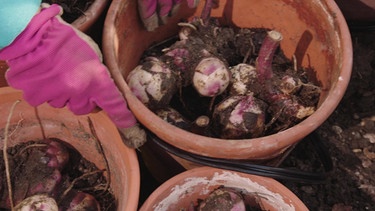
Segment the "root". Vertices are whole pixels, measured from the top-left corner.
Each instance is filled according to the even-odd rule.
[[[23,120],[22,114],[20,114],[21,118],[17,123],[16,128],[7,136],[11,137],[17,130],[21,124],[24,119]]]
[[[85,178],[86,177],[96,174],[101,173],[104,171],[102,170],[98,170],[90,172],[84,174],[79,177],[75,178],[70,185],[63,193],[61,196],[59,201],[58,203],[59,205],[66,196],[74,187],[76,183],[80,180]]]
[[[28,149],[35,147],[46,147],[49,145],[45,144],[33,144],[29,145],[25,147],[14,156],[18,156],[20,155],[25,151]]]
[[[216,96],[212,97],[212,99],[210,100],[209,109],[209,113],[212,113],[213,111],[214,104],[215,102]]]
[[[249,41],[250,43],[250,47],[246,53],[246,54],[242,62],[245,63],[251,62],[250,61],[250,57],[251,55],[255,55],[255,46],[253,41],[250,37]]]
[[[102,146],[100,142],[95,129],[93,125],[92,121],[90,117],[88,117],[88,121],[90,129],[95,141],[97,142],[98,150],[99,148],[99,153],[102,155],[105,162],[106,169],[102,170],[97,170],[90,172],[88,172],[74,179],[67,189],[63,192],[59,199],[58,204],[60,204],[67,195],[74,187],[77,182],[85,178],[86,177],[96,174],[102,173],[106,171],[107,171],[108,175],[108,177],[106,180],[107,182],[103,188],[98,188],[98,190],[102,190],[104,191],[100,194],[104,194],[109,188],[110,182],[110,173],[108,161],[104,153],[103,147]]]
[[[295,72],[299,71],[298,70],[298,67],[297,60],[295,55],[292,56],[293,60],[293,64],[294,68],[293,66]]]
[[[14,210],[14,206],[12,189],[9,164],[8,156],[7,152],[8,132],[11,118],[13,115],[14,110],[16,106],[20,101],[21,100],[17,100],[12,106],[10,112],[8,116],[7,122],[5,128],[4,136],[3,155],[5,166],[6,175],[8,190],[9,195],[10,205],[12,211]]]
[[[92,134],[93,135],[95,140],[97,143],[99,150],[99,152],[102,156],[105,162],[105,166],[108,176],[106,180],[107,182],[104,189],[103,190],[102,194],[104,194],[106,190],[108,190],[110,185],[111,179],[111,174],[109,166],[108,161],[105,155],[104,150],[100,142],[95,129],[93,125],[92,121],[90,117],[88,117],[89,126]]]
[[[187,27],[188,27],[196,31],[198,30],[197,27],[190,23],[181,22],[177,24],[178,26]]]

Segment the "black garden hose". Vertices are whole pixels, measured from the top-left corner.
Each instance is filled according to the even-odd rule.
[[[363,22],[348,21],[347,23],[349,28],[351,32],[375,32],[375,21],[373,22],[367,22],[361,21]]]
[[[156,144],[164,150],[174,155],[182,158],[191,162],[207,166],[246,173],[255,175],[268,177],[276,179],[294,181],[304,183],[323,183],[327,177],[328,173],[332,170],[333,167],[331,158],[328,151],[324,146],[319,136],[314,132],[309,135],[306,139],[312,139],[313,146],[319,156],[321,162],[324,168],[324,172],[309,172],[291,169],[282,168],[278,167],[274,167],[257,164],[246,162],[239,160],[235,160],[215,158],[199,155],[182,150],[175,147],[167,143],[159,138],[153,133],[149,132],[150,139]]]

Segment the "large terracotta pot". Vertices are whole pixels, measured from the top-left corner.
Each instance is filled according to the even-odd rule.
[[[106,169],[106,162],[98,148],[97,143],[101,143],[109,166],[110,176],[110,187],[116,199],[118,211],[129,210],[137,210],[140,188],[140,174],[137,156],[134,150],[128,148],[124,145],[116,128],[109,118],[102,112],[93,113],[88,115],[77,116],[66,109],[58,109],[50,107],[47,103],[35,108],[30,106],[27,102],[23,101],[21,92],[17,91],[8,87],[4,87],[0,89],[0,112],[3,116],[0,120],[0,127],[3,132],[12,106],[17,100],[22,100],[15,107],[10,123],[9,128],[13,130],[9,132],[8,147],[10,147],[29,140],[39,140],[45,138],[57,138],[68,143],[77,150],[87,160],[92,162],[100,169]],[[92,120],[93,126],[100,142],[95,141],[94,136],[91,132],[88,120],[89,117]],[[0,148],[3,148],[5,142],[1,141]]]
[[[147,211],[151,210],[158,211],[187,210],[192,202],[196,206],[199,200],[205,199],[212,191],[221,186],[232,188],[239,189],[246,193],[250,193],[258,199],[259,203],[263,205],[262,210],[279,211],[294,210],[303,211],[308,209],[301,200],[288,189],[280,183],[275,180],[269,178],[235,172],[208,167],[200,167],[181,173],[170,179],[157,188],[147,199],[143,204],[139,211]]]
[[[262,27],[275,29],[281,32],[284,38],[280,45],[287,57],[296,56],[298,64],[313,67],[316,71],[317,78],[322,85],[322,91],[316,112],[300,123],[288,129],[273,135],[258,138],[239,140],[226,140],[201,136],[178,128],[165,122],[142,104],[130,90],[124,79],[133,68],[137,65],[144,50],[155,43],[177,34],[178,30],[176,23],[182,19],[200,14],[204,1],[199,4],[198,9],[188,9],[185,4],[181,5],[180,12],[165,25],[150,33],[144,29],[138,17],[136,0],[114,0],[111,4],[105,22],[103,38],[103,49],[106,63],[114,79],[125,96],[131,109],[139,121],[153,133],[166,142],[180,149],[193,153],[210,157],[252,160],[270,159],[280,155],[288,148],[302,139],[322,124],[336,108],[344,94],[351,76],[352,60],[352,46],[350,34],[345,20],[334,0],[314,0],[308,1],[286,0],[269,0],[265,1],[249,0],[221,0],[218,8],[212,10],[212,17],[223,17],[240,27]]]

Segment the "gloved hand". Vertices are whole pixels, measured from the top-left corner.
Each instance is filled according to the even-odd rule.
[[[125,99],[114,83],[106,66],[102,63],[100,51],[97,45],[87,36],[62,20],[60,16],[62,13],[62,8],[57,5],[51,5],[50,7],[41,9],[39,13],[35,14],[27,26],[17,38],[9,45],[0,50],[0,60],[6,60],[9,68],[6,74],[6,78],[9,85],[17,89],[23,90],[24,98],[28,103],[34,106],[47,102],[52,106],[58,108],[66,106],[74,113],[78,115],[89,113],[98,106],[105,111],[122,133],[125,128],[138,128],[135,118],[127,106]],[[132,142],[132,140],[127,140],[127,142]]]
[[[183,0],[138,0],[138,8],[140,16],[141,19],[146,29],[146,30],[151,31],[155,30],[159,25],[164,24],[166,23],[169,16],[171,16],[176,13],[182,1]],[[199,1],[200,0],[187,0],[187,3],[190,8],[194,8],[198,5]]]

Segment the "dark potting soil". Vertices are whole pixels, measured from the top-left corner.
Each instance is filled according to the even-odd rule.
[[[74,149],[65,142],[57,139],[49,139],[62,144],[69,153],[69,160],[60,171],[62,179],[50,194],[54,194],[54,198],[60,207],[69,207],[65,200],[77,191],[83,192],[92,195],[99,202],[101,210],[116,210],[116,202],[114,197],[108,187],[106,179],[103,174],[103,170],[99,170],[95,165],[82,157],[79,152]],[[10,171],[10,179],[12,182],[12,193],[14,201],[19,201],[34,194],[32,193],[35,188],[35,184],[40,184],[47,185],[51,182],[56,182],[55,177],[52,176],[55,169],[43,164],[42,160],[48,161],[46,154],[46,141],[30,141],[22,143],[8,149],[8,160]],[[1,152],[0,159],[0,210],[8,211],[4,206],[8,197],[8,193],[5,166],[5,160]],[[36,193],[46,193],[42,191]]]
[[[195,210],[204,211],[221,211],[234,210],[238,209],[243,205],[246,211],[264,211],[266,210],[262,204],[260,198],[257,194],[247,192],[247,191],[236,188],[230,187],[221,186],[216,189],[212,191],[206,198],[199,199],[196,203],[192,202],[192,204],[188,211],[197,211]],[[180,211],[185,211],[185,209],[181,209]],[[193,206],[193,204],[197,204],[197,206]]]
[[[71,23],[84,14],[84,13],[91,5],[96,0],[42,0],[42,3],[55,4],[56,4],[60,5],[63,9],[63,13],[62,17],[66,22]]]

